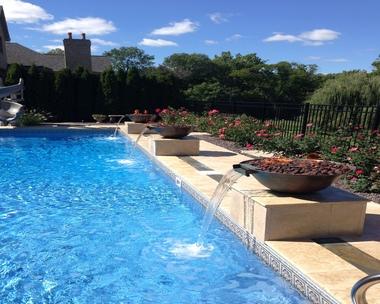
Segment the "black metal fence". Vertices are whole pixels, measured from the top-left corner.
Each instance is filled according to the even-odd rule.
[[[245,114],[264,121],[267,120],[272,121],[275,126],[281,128],[284,136],[293,136],[297,134],[304,134],[317,133],[323,136],[331,134],[339,129],[351,129],[355,134],[359,130],[366,130],[371,131],[380,129],[380,103],[376,106],[344,106],[307,104],[276,104],[264,103],[242,102],[213,102],[208,104],[208,108],[214,108],[223,113],[238,114]],[[200,112],[205,109],[194,104],[193,110]]]

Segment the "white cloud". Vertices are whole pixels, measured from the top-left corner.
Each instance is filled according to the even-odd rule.
[[[340,35],[340,33],[332,30],[326,29],[315,29],[315,30],[304,32],[299,35],[300,38],[306,41],[315,41],[320,42],[336,40]]]
[[[321,57],[319,56],[310,56],[306,57],[306,60],[311,60],[316,61],[321,59]]]
[[[303,40],[298,37],[293,35],[284,34],[280,33],[273,33],[275,34],[265,39],[264,38],[264,42],[278,42],[283,41],[292,42],[301,41]]]
[[[315,29],[315,30],[304,32],[298,35],[285,34],[281,33],[273,33],[273,35],[268,37],[263,40],[265,42],[285,42],[283,41],[290,42],[302,42],[306,45],[315,46],[319,46],[324,44],[327,42],[332,41],[338,39],[341,33],[328,29]]]
[[[217,24],[223,23],[224,22],[228,22],[228,18],[223,14],[219,12],[214,12],[216,13],[212,13],[208,15],[211,21]]]
[[[140,45],[154,47],[160,47],[173,46],[177,46],[179,45],[175,42],[167,40],[159,39],[155,39],[143,38],[143,40],[138,43]]]
[[[218,44],[218,41],[214,40],[204,40],[204,43],[208,45],[213,45]]]
[[[184,34],[193,32],[197,30],[199,26],[199,24],[188,19],[184,19],[183,21],[177,22],[171,22],[169,26],[156,29],[151,32],[152,35],[169,35],[176,36]]]
[[[101,39],[97,38],[93,38],[92,40],[91,38],[91,43],[95,45],[102,46],[117,46],[118,44],[114,42]]]
[[[29,24],[33,23],[37,23],[42,20],[51,20],[55,17],[48,13],[41,7],[32,3],[19,0],[1,0],[0,3],[3,7],[7,21],[17,23],[27,23]]]
[[[52,23],[43,25],[39,30],[50,33],[62,35],[68,32],[77,33],[85,33],[89,35],[101,35],[108,34],[112,32],[116,31],[116,27],[114,26],[113,22],[97,17],[86,17],[84,18],[78,18],[74,19],[72,18],[68,18],[64,20]]]
[[[231,36],[226,38],[226,41],[230,42],[233,41],[239,40],[244,37],[240,34],[235,34]]]
[[[344,58],[333,58],[331,59],[327,59],[324,61],[336,63],[341,63],[348,62],[348,59]]]
[[[62,45],[45,45],[42,47],[48,50],[57,49],[59,49],[64,50],[64,46]]]

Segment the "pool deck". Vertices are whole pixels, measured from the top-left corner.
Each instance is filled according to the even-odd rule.
[[[303,239],[288,241],[271,241],[259,242],[252,233],[255,199],[251,197],[266,190],[251,177],[241,177],[222,202],[217,217],[227,226],[254,252],[309,299],[311,303],[325,304],[330,303],[351,303],[350,292],[353,285],[360,279],[372,273],[380,273],[380,204],[369,202],[367,206],[363,235],[352,237],[340,236],[336,242],[319,242],[309,239]],[[146,135],[139,140],[139,148],[161,167],[174,181],[193,196],[201,203],[205,205],[211,197],[220,177],[231,169],[231,165],[250,158],[245,155],[236,153],[202,140],[200,142],[200,156],[153,156],[149,151],[149,137],[158,135]],[[51,125],[46,128],[80,128],[85,126],[93,128],[115,128],[110,124],[55,124],[57,127]],[[367,295],[368,304],[380,303],[380,285],[375,285],[368,290]],[[137,139],[137,135],[125,134],[125,127],[121,125],[121,131],[133,141]],[[0,127],[4,131],[7,127]],[[289,200],[294,198],[284,197]]]
[[[360,279],[370,274],[380,272],[380,204],[369,202],[367,206],[364,233],[360,236],[353,237],[339,236],[339,241],[332,243],[318,243],[310,239],[304,239],[288,241],[267,241],[263,243],[258,242],[250,232],[253,223],[248,220],[252,217],[253,208],[249,196],[242,204],[238,201],[234,192],[247,192],[262,191],[263,187],[252,178],[242,177],[222,202],[220,220],[226,217],[247,233],[242,235],[240,231],[234,231],[239,237],[267,263],[304,294],[313,303],[351,303],[350,294],[352,286]],[[200,156],[150,156],[159,163],[161,167],[175,178],[179,178],[188,191],[199,200],[210,199],[221,175],[231,169],[231,165],[250,158],[202,140],[200,144]],[[376,285],[368,290],[367,295],[368,303],[380,303],[380,286]],[[139,147],[149,155],[148,138],[155,135],[146,135],[139,140]],[[137,135],[124,134],[132,140],[136,140]]]

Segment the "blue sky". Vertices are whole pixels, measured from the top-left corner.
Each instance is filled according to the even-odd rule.
[[[158,64],[168,55],[178,52],[199,52],[212,56],[226,50],[243,54],[255,52],[260,57],[272,63],[284,60],[308,64],[318,64],[320,72],[325,73],[356,69],[371,70],[371,64],[380,53],[380,44],[378,31],[380,27],[380,1],[376,0],[357,1],[351,0],[320,0],[316,1],[288,0],[235,0],[231,1],[203,0],[182,1],[166,0],[142,0],[138,1],[120,0],[99,1],[95,0],[66,1],[56,0],[0,0],[0,5],[4,6],[12,41],[17,42],[36,50],[45,52],[50,48],[60,46],[68,31],[73,31],[75,37],[84,30],[92,41],[94,54],[100,54],[104,51],[115,47],[126,46],[137,46],[154,55]]]

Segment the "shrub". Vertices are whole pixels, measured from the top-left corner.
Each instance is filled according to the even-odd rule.
[[[22,114],[18,121],[18,124],[21,126],[33,126],[38,125],[46,121],[46,117],[45,114],[39,113],[35,110],[29,110],[31,111],[27,111]]]

